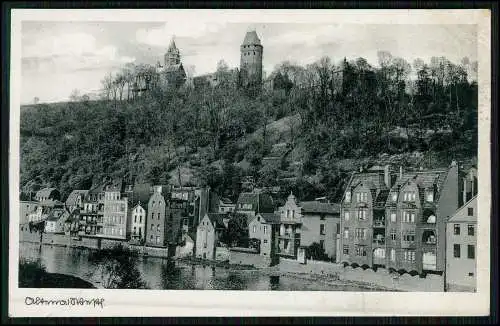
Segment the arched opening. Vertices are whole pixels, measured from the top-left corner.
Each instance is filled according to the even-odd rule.
[[[364,264],[360,267],[364,270],[365,270],[369,268],[371,268],[366,264]]]
[[[436,222],[436,217],[435,213],[432,209],[426,208],[428,209],[424,209],[423,214],[423,222],[427,224],[435,224]]]
[[[395,269],[391,267],[391,268],[388,269],[390,274],[394,273],[395,271],[396,273],[396,269]]]
[[[415,276],[419,274],[418,271],[413,270],[408,273],[413,277],[414,276]]]
[[[408,272],[404,269],[399,269],[398,272],[401,276],[402,275]]]
[[[423,234],[422,235],[422,243],[424,244],[435,245],[437,241],[436,234],[434,230],[424,230]]]
[[[342,261],[342,264],[344,268],[348,266],[349,264],[349,263],[344,261],[343,263]]]
[[[355,263],[352,263],[351,266],[352,268],[356,268],[359,267],[359,264]]]

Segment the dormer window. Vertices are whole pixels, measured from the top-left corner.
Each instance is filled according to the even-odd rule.
[[[345,197],[345,201],[346,203],[350,203],[351,199],[351,193],[349,190],[347,193],[346,191]]]
[[[426,201],[429,202],[433,202],[434,200],[434,194],[432,190],[428,190],[426,193]]]
[[[415,192],[405,192],[404,195],[403,200],[406,202],[415,201],[416,196]]]

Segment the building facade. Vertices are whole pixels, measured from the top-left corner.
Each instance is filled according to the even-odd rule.
[[[87,190],[73,190],[69,195],[65,202],[65,208],[71,212],[76,209],[82,209],[85,198],[89,191]]]
[[[172,39],[167,51],[164,56],[164,62],[163,66],[158,65],[163,81],[167,86],[176,88],[180,87],[185,84],[187,77],[185,70],[181,61],[181,57],[180,52],[175,43],[174,39]]]
[[[146,245],[156,247],[165,247],[165,224],[166,202],[164,196],[163,190],[164,190],[162,186],[155,186],[154,191],[149,200],[148,204],[146,224]]]
[[[448,220],[446,232],[446,291],[477,291],[477,201],[477,196],[475,196],[467,202]]]
[[[19,219],[20,225],[24,225],[28,223],[29,221],[29,215],[33,213],[37,210],[38,204],[36,201],[20,201],[20,214]]]
[[[123,185],[122,180],[116,180],[110,184],[106,185],[104,193],[104,203],[103,226],[103,230],[102,237],[124,240],[127,238],[128,228],[127,230],[128,222],[127,224],[128,208],[128,199],[123,193],[124,188]]]
[[[146,217],[146,211],[140,202],[139,202],[129,210],[128,219],[130,234],[130,241],[138,244],[142,244],[145,239]]]
[[[454,213],[458,206],[460,194],[458,166],[455,161],[448,169],[409,172],[403,173],[401,167],[399,175],[393,175],[388,165],[383,169],[365,171],[353,174],[345,191],[341,206],[341,228],[342,262],[371,266],[382,266],[395,270],[414,271],[419,273],[428,272],[443,272],[445,267],[445,237],[446,219]]]
[[[279,233],[280,221],[280,216],[276,214],[272,213],[259,213],[249,223],[248,230],[250,239],[258,239],[260,242],[260,255],[271,257],[274,257],[277,253],[277,238]]]
[[[218,212],[222,214],[227,213],[231,213],[235,211],[236,204],[233,203],[230,199],[226,198],[221,198],[219,202],[219,208]]]
[[[307,248],[314,243],[319,244],[327,256],[332,259],[336,258],[337,248],[337,235],[340,230],[340,205],[331,203],[316,201],[308,201],[298,202],[293,194],[290,194],[285,203],[279,210],[280,217],[279,248],[280,255],[286,257],[292,257],[302,261],[306,255]]]
[[[239,196],[235,208],[235,212],[239,214],[244,214],[248,216],[253,217],[260,213],[274,213],[274,203],[273,199],[271,195],[265,192],[254,190],[256,191],[250,192],[242,192]]]
[[[107,182],[102,183],[97,185],[89,190],[83,200],[82,207],[79,211],[79,219],[80,219],[78,235],[81,236],[104,236],[104,195],[105,197],[104,190]]]
[[[222,233],[225,229],[225,226],[223,222],[223,215],[216,213],[207,213],[203,219],[200,222],[197,228],[196,237],[196,247],[195,254],[197,258],[212,260],[215,260],[215,255],[217,246]]]

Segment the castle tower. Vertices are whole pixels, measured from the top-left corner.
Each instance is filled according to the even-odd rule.
[[[172,38],[172,39],[166,54],[164,56],[164,66],[167,67],[176,65],[180,64],[180,53],[175,43],[174,38]]]
[[[241,81],[243,86],[256,85],[260,85],[262,82],[262,67],[263,47],[259,38],[255,30],[246,33],[244,40],[240,48],[241,55],[240,62]]]

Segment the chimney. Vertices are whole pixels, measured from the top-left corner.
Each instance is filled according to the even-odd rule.
[[[391,188],[390,170],[390,165],[385,165],[384,170],[384,182],[386,186],[386,187]]]
[[[399,178],[402,179],[403,177],[403,168],[401,165],[399,168]]]

